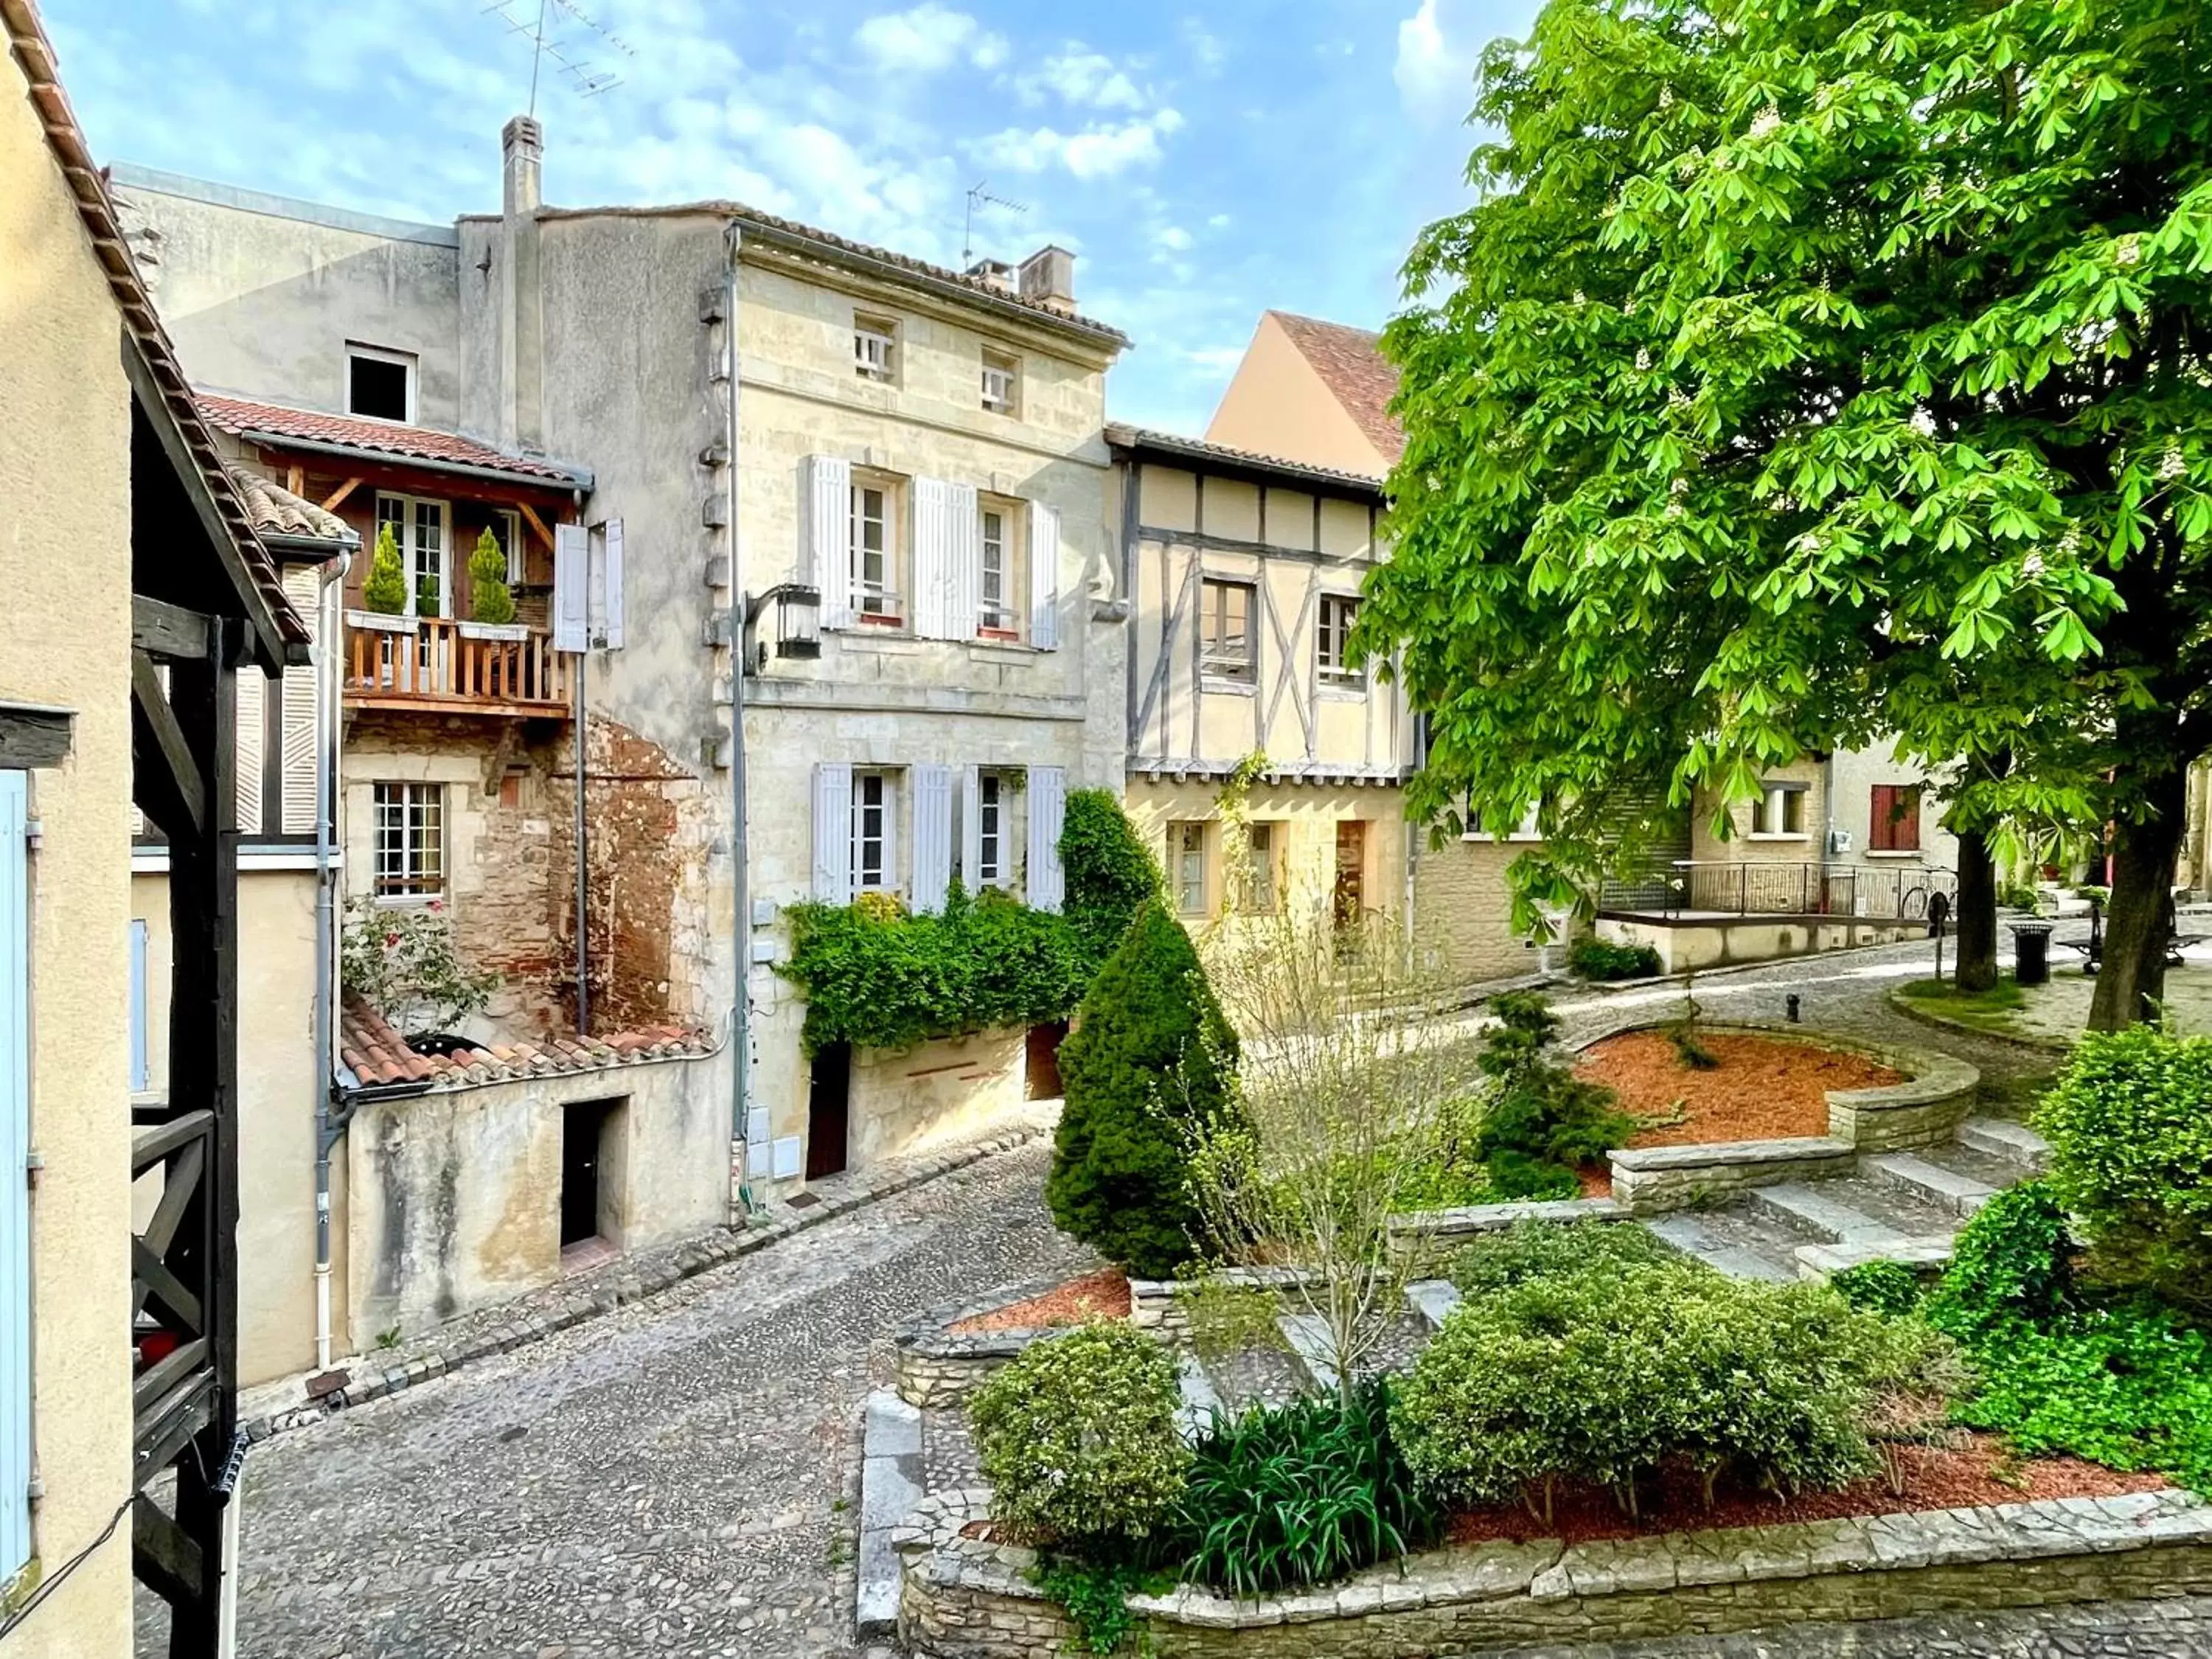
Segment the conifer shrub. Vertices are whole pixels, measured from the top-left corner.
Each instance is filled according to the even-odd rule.
[[[392,526],[387,522],[379,526],[362,592],[363,607],[371,611],[396,617],[406,611],[407,592],[400,555]]]
[[[1503,1200],[1573,1198],[1580,1190],[1575,1170],[1598,1162],[1610,1148],[1626,1145],[1639,1127],[1635,1119],[1620,1109],[1612,1090],[1582,1080],[1546,1055],[1545,1048],[1559,1025],[1542,997],[1527,992],[1498,995],[1489,1006],[1498,1022],[1486,1035],[1480,1069],[1492,1080],[1492,1092],[1473,1150],[1486,1170],[1494,1197]]]
[[[1059,850],[1066,879],[1065,915],[1076,936],[1078,948],[1096,969],[1110,957],[1138,914],[1148,903],[1162,899],[1164,888],[1159,866],[1137,834],[1115,793],[1105,789],[1079,789],[1067,795]]]
[[[481,532],[469,561],[472,619],[491,626],[513,623],[517,611],[507,580],[507,559],[489,526]]]
[[[1057,1224],[1141,1278],[1166,1279],[1194,1256],[1197,1212],[1184,1176],[1189,1125],[1216,1118],[1231,1105],[1237,1047],[1187,933],[1158,902],[1146,903],[1092,982],[1058,1059],[1066,1097],[1046,1195]]]

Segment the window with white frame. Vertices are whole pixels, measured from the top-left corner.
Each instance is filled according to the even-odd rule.
[[[1246,825],[1249,864],[1243,897],[1245,909],[1258,913],[1273,913],[1278,907],[1277,868],[1281,843],[1280,826],[1272,822],[1254,822]]]
[[[1201,673],[1209,678],[1249,683],[1256,678],[1252,620],[1255,593],[1249,583],[1207,578],[1201,583],[1200,618]]]
[[[988,350],[983,353],[981,374],[981,405],[986,410],[1012,416],[1018,412],[1019,375],[1018,359]]]
[[[347,412],[352,416],[407,424],[415,419],[416,355],[349,343],[347,348]]]
[[[899,581],[898,497],[896,489],[885,479],[856,477],[851,489],[851,533],[852,580],[857,612],[862,622],[895,627],[903,621]]]
[[[894,383],[896,375],[897,325],[889,319],[862,315],[855,318],[854,333],[854,370],[859,377],[881,383]]]
[[[378,492],[374,512],[379,536],[389,527],[400,556],[403,575],[407,586],[407,615],[441,617],[451,615],[448,550],[449,505],[444,501]]]
[[[526,571],[526,545],[523,539],[520,513],[512,509],[497,509],[491,514],[490,526],[506,561],[506,581],[511,589],[525,582]]]
[[[1008,878],[1006,849],[1006,779],[999,772],[985,771],[978,776],[977,811],[977,867],[973,877],[975,886],[1006,886]]]
[[[1203,821],[1171,823],[1168,830],[1170,872],[1179,913],[1190,916],[1207,914],[1206,827]]]
[[[851,883],[855,892],[894,890],[897,884],[895,872],[896,838],[895,790],[891,774],[882,771],[855,771],[853,777]]]
[[[443,819],[444,788],[442,785],[391,782],[374,785],[374,892],[378,900],[398,902],[436,899],[444,894]]]
[[[1319,601],[1317,632],[1318,678],[1323,685],[1353,688],[1364,684],[1364,672],[1349,666],[1347,642],[1357,617],[1358,600],[1352,596],[1322,594]]]
[[[1018,637],[1020,631],[1019,578],[1022,568],[1023,513],[1020,502],[986,497],[980,505],[979,630],[988,635]]]
[[[1509,832],[1507,840],[1517,842],[1534,842],[1544,839],[1540,825],[1541,801],[1527,805],[1516,826]],[[1465,829],[1462,838],[1466,841],[1491,842],[1497,838],[1483,829],[1469,804],[1462,813]]]
[[[1807,784],[1769,781],[1762,787],[1764,791],[1755,813],[1754,835],[1776,838],[1802,838],[1806,833],[1806,809],[1808,788]]]

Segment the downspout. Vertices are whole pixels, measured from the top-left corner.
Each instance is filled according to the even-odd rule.
[[[577,653],[575,685],[574,834],[575,848],[574,954],[576,1027],[579,1036],[589,1036],[587,881],[588,839],[586,793],[587,760],[587,684],[591,637],[588,565],[583,580],[586,590],[584,648]],[[573,497],[579,523],[582,522],[583,495],[580,489]]]
[[[733,1042],[732,1120],[733,1160],[743,1171],[738,1185],[738,1203],[748,1214],[754,1207],[749,1166],[750,1032],[750,977],[751,946],[747,819],[748,801],[744,715],[747,648],[745,636],[746,588],[743,565],[739,510],[741,355],[738,343],[738,274],[743,232],[734,219],[728,225],[724,315],[728,383],[726,490],[728,494],[732,729],[731,754],[734,926],[733,930],[733,998],[730,1028]]]
[[[317,1370],[328,1370],[331,1356],[331,1177],[332,1150],[345,1129],[331,1109],[335,1065],[336,937],[334,854],[340,651],[333,647],[340,618],[337,603],[353,556],[348,552],[325,568],[318,603],[316,787],[316,974],[313,1024],[316,1065],[313,1083],[316,1130],[315,1196],[316,1250],[313,1273],[315,1307],[315,1351]]]

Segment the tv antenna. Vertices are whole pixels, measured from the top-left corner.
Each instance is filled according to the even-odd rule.
[[[542,70],[548,62],[568,78],[574,92],[580,98],[592,98],[622,83],[618,70],[596,68],[593,60],[581,54],[562,33],[564,25],[574,24],[577,30],[595,37],[606,47],[627,58],[636,56],[633,46],[574,0],[489,0],[481,8],[485,15],[496,15],[509,28],[531,44],[533,54],[528,113],[534,116]]]
[[[975,219],[979,207],[998,207],[1018,215],[1024,215],[1030,210],[1027,205],[994,194],[989,190],[987,181],[979,181],[967,191],[967,211],[963,233],[963,270],[971,267],[974,262],[973,232]]]

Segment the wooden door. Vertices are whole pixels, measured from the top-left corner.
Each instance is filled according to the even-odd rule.
[[[1361,820],[1340,821],[1336,827],[1334,905],[1336,924],[1340,927],[1356,926],[1365,912],[1366,823]]]
[[[848,1168],[851,1050],[848,1044],[836,1043],[826,1047],[814,1056],[811,1069],[805,1177],[811,1181],[842,1173]]]

